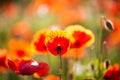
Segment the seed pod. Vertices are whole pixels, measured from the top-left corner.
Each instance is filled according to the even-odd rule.
[[[106,60],[104,66],[107,70],[109,66],[110,65],[110,61],[108,60]]]
[[[106,20],[104,23],[105,29],[109,31],[114,31],[114,28],[113,24],[111,20]]]
[[[114,31],[114,26],[112,21],[108,19],[103,16],[102,16],[101,20],[102,20],[103,27],[108,31]]]

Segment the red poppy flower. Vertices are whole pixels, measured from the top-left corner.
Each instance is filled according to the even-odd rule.
[[[31,48],[30,47],[30,43],[27,41],[19,39],[12,39],[8,42],[9,56],[13,59],[14,59],[26,57],[31,57],[32,55]],[[13,45],[14,45],[14,46],[13,47]]]
[[[69,45],[69,39],[67,37],[67,33],[61,30],[57,30],[53,31],[48,31],[46,39],[46,44],[47,48],[52,54],[56,56],[60,54],[61,55],[62,55],[67,52]]]
[[[32,44],[33,50],[35,47],[35,51],[41,52],[41,54],[43,54],[47,52],[47,48],[45,44],[46,32],[46,30],[41,30],[37,32],[34,37]]]
[[[31,59],[24,59],[12,60],[8,59],[8,67],[13,71],[18,74],[23,75],[32,75],[36,73],[38,76],[43,76],[47,75],[50,69],[47,63],[42,62],[38,62]]]
[[[2,9],[2,11],[7,18],[9,19],[13,19],[17,17],[19,13],[20,9],[19,5],[18,5],[13,2],[7,2],[7,6],[6,4],[1,7]],[[5,1],[5,3],[6,3],[6,2]]]
[[[46,74],[48,74],[49,69],[50,71],[48,64],[44,63],[45,62],[40,62],[39,65],[40,69],[35,73],[39,75],[37,76],[46,76]]]
[[[115,64],[114,66],[110,66],[107,71],[104,75],[103,78],[106,80],[119,80],[120,78],[120,68],[119,64]]]
[[[72,25],[70,26],[69,26],[65,29],[69,34],[71,37],[70,38],[71,44],[71,48],[76,48],[87,47],[91,45],[94,41],[94,36],[92,32],[90,30],[86,29],[80,25]]]
[[[0,71],[3,72],[5,71],[6,67],[6,63],[7,51],[4,49],[0,49]]]

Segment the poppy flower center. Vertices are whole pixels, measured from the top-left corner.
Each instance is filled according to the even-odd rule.
[[[60,54],[62,49],[61,46],[58,46],[57,49],[57,53]]]
[[[81,45],[80,42],[76,41],[78,42],[75,42],[75,46],[78,47]]]
[[[112,80],[108,77],[103,78],[106,80]]]

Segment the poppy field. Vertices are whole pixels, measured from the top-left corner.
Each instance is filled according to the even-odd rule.
[[[120,80],[120,22],[120,0],[1,0],[0,3],[0,80]]]

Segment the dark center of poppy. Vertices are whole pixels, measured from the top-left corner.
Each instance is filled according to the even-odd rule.
[[[113,80],[111,78],[107,77],[105,77],[104,80]]]
[[[76,41],[75,44],[76,47],[79,47],[81,45],[80,42]]]
[[[61,46],[58,46],[57,49],[57,53],[60,54],[62,49]]]

